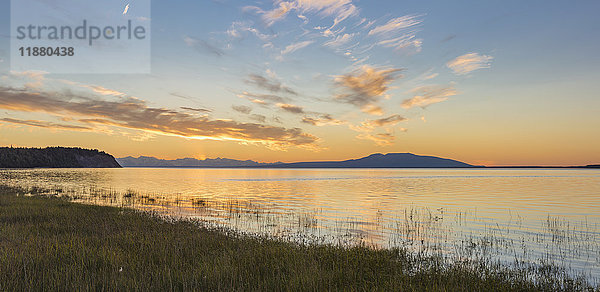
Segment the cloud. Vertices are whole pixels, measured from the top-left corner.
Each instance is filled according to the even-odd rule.
[[[370,122],[373,125],[381,127],[384,126],[391,126],[407,120],[407,119],[402,116],[395,114],[397,115],[393,115],[386,118],[377,119]]]
[[[422,46],[423,40],[416,37],[417,28],[416,27],[422,23],[421,15],[408,15],[389,20],[386,24],[375,27],[368,32],[368,35],[378,39],[377,45],[386,48],[392,48],[396,51],[400,52],[412,48],[416,52],[420,52]]]
[[[355,32],[350,34],[346,33],[347,34],[339,35],[333,39],[324,43],[324,47],[325,46],[336,49],[341,47],[347,44],[352,41],[353,37],[355,36]]]
[[[188,46],[193,48],[200,52],[213,54],[219,57],[223,56],[225,53],[224,51],[215,45],[211,44],[207,41],[194,38],[187,36],[186,35],[183,39],[184,41]]]
[[[253,85],[259,88],[265,89],[272,92],[279,93],[285,93],[295,95],[298,93],[288,87],[283,85],[277,80],[273,78],[270,79],[261,75],[255,74],[250,74],[245,81],[248,84]]]
[[[256,104],[263,105],[263,106],[268,105],[272,103],[285,103],[288,99],[277,95],[263,94],[255,94],[247,92],[243,92],[243,93],[237,95],[238,97],[247,99],[252,102]]]
[[[85,87],[89,88],[95,92],[100,94],[103,95],[123,96],[127,94],[114,90],[105,88],[101,86],[91,86],[83,85],[83,87]]]
[[[422,45],[422,39],[417,39],[415,34],[406,34],[396,38],[389,39],[383,40],[377,43],[380,46],[388,48],[392,48],[397,51],[408,48],[413,47],[416,52],[420,52]]]
[[[306,47],[315,42],[313,41],[303,41],[301,42],[293,43],[287,46],[286,47],[285,49],[281,51],[281,54],[282,56],[287,54],[292,53],[296,51]]]
[[[378,26],[373,29],[369,31],[368,35],[375,35],[388,34],[408,29],[418,25],[422,23],[422,20],[419,19],[420,15],[408,15],[392,19],[384,25]]]
[[[389,84],[401,77],[398,73],[402,69],[379,69],[365,65],[358,70],[344,75],[335,77],[335,84],[343,92],[336,95],[335,98],[338,101],[348,103],[357,106],[364,112],[377,115],[382,114],[383,110],[376,103],[385,95],[389,88]]]
[[[184,107],[180,107],[181,109],[191,111],[197,112],[208,113],[212,112],[212,110],[210,109],[200,108]]]
[[[288,147],[295,146],[311,149],[317,149],[316,143],[318,138],[312,135],[305,133],[300,128],[288,128],[268,126],[252,123],[243,123],[230,120],[212,119],[205,116],[197,116],[184,112],[169,109],[150,107],[142,100],[130,97],[122,97],[117,100],[104,100],[102,96],[78,94],[71,90],[64,90],[59,92],[36,90],[24,88],[0,87],[0,109],[25,112],[44,112],[57,115],[74,116],[80,117],[79,121],[92,125],[105,125],[138,130],[165,135],[169,135],[189,138],[238,141],[248,143],[260,143],[274,149],[284,149]]]
[[[455,74],[460,75],[464,75],[479,69],[490,68],[493,57],[486,55],[480,55],[477,53],[469,53],[458,57],[452,60],[447,63],[447,67],[451,69]]]
[[[346,122],[333,118],[331,115],[327,114],[323,114],[316,118],[308,117],[304,117],[302,121],[304,123],[305,123],[316,126],[331,125],[338,125],[343,124]]]
[[[357,136],[358,139],[374,141],[378,146],[388,146],[393,145],[394,139],[395,141],[395,136],[389,133],[380,133],[376,134],[362,134]]]
[[[227,35],[233,38],[238,39],[244,37],[245,34],[251,34],[255,36],[259,39],[264,42],[268,42],[278,35],[272,35],[261,33],[258,29],[254,28],[249,24],[245,22],[235,21],[237,22],[233,22],[229,29],[226,31]]]
[[[234,110],[241,113],[246,114],[250,114],[252,110],[252,108],[248,106],[240,105],[233,105],[232,108]]]
[[[268,26],[271,26],[275,22],[285,17],[292,8],[293,10],[293,3],[289,2],[279,2],[278,4],[279,6],[269,11],[265,12],[264,11],[263,19]]]
[[[29,126],[45,128],[53,129],[70,130],[90,131],[94,129],[89,127],[73,125],[65,124],[60,124],[51,122],[35,120],[26,120],[7,118],[1,118],[0,122],[5,122],[9,123],[25,125]]]
[[[254,10],[262,14],[263,20],[267,26],[271,26],[276,22],[283,19],[292,11],[296,11],[306,23],[307,20],[305,15],[308,13],[316,13],[323,17],[334,17],[333,27],[348,18],[358,14],[358,8],[354,5],[353,5],[351,0],[297,0],[295,1],[276,1],[275,6],[272,10],[266,11],[256,7],[246,7],[245,10]]]
[[[397,115],[392,115],[386,118],[377,119],[373,120],[368,120],[363,122],[359,125],[349,125],[349,128],[355,131],[365,133],[369,133],[375,130],[380,127],[387,127],[394,126],[401,122],[409,120],[400,115],[396,114]]]
[[[411,90],[411,93],[415,95],[412,98],[404,100],[401,106],[407,109],[414,107],[418,107],[425,108],[430,105],[441,102],[446,101],[450,97],[458,94],[457,90],[451,85],[442,86],[438,85],[424,85]]]
[[[384,114],[384,111],[380,106],[372,104],[370,104],[365,106],[364,106],[360,109],[365,113],[367,113],[373,115],[380,116]]]
[[[257,114],[253,114],[249,116],[250,119],[258,122],[265,123],[267,118],[265,117],[267,116]]]
[[[295,114],[301,114],[305,113],[303,107],[295,105],[290,104],[286,104],[278,103],[277,106],[285,111]]]
[[[430,74],[425,74],[422,76],[422,80],[430,80],[435,78],[440,74],[438,73],[434,73]]]

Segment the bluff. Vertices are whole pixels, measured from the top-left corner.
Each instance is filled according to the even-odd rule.
[[[96,150],[77,148],[54,147],[40,148],[24,148],[0,147],[0,168],[118,168],[122,167],[117,162],[113,156],[102,151]]]

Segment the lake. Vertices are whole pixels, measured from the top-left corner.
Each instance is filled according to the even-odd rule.
[[[49,194],[69,197],[76,201],[96,204],[122,206],[154,211],[165,215],[203,220],[214,226],[224,227],[251,234],[265,234],[303,242],[362,244],[378,247],[407,247],[419,252],[444,255],[453,260],[482,257],[501,262],[513,263],[518,261],[539,264],[553,263],[594,281],[600,277],[600,170],[592,169],[163,169],[126,168],[122,169],[56,169],[0,170],[0,180],[6,184],[47,189]]]

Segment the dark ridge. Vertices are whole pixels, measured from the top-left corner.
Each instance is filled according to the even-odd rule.
[[[78,148],[52,147],[42,148],[24,148],[0,147],[0,168],[118,168],[122,167],[117,162],[113,156],[104,152],[97,150]]]
[[[117,158],[117,162],[124,167],[179,167],[183,168],[187,167],[194,168],[217,168],[240,167],[258,167],[262,166],[273,165],[272,163],[261,163],[250,160],[238,160],[225,158],[207,159],[200,160],[193,158],[184,158],[172,160],[160,159],[153,157],[143,156],[135,157],[129,156],[122,158]]]
[[[460,168],[477,167],[459,161],[430,156],[421,156],[409,153],[391,153],[389,154],[373,154],[363,158],[340,161],[302,162],[292,163],[261,163],[250,160],[237,160],[222,158],[198,160],[191,158],[169,160],[159,159],[152,157],[141,156],[137,158],[131,157],[117,158],[117,161],[124,167],[187,167],[210,168]]]
[[[297,163],[288,163],[269,166],[276,168],[465,168],[478,167],[469,164],[454,160],[430,156],[422,156],[409,153],[396,153],[382,154],[378,153],[361,158],[342,161],[299,162]]]

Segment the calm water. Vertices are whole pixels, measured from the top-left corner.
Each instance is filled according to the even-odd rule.
[[[3,183],[52,189],[59,194],[80,194],[79,200],[97,204],[127,205],[143,209],[150,209],[170,215],[197,218],[250,233],[264,233],[296,240],[312,239],[325,242],[362,243],[378,246],[407,246],[420,251],[446,253],[457,259],[464,257],[488,257],[502,261],[553,262],[594,279],[600,277],[600,170],[582,169],[285,169],[70,169],[0,170],[0,178]]]

